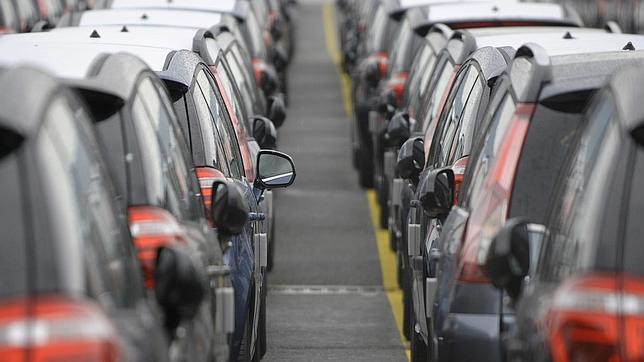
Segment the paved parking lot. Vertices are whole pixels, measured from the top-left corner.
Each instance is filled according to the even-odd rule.
[[[327,49],[323,20],[323,2],[302,1],[299,10],[298,39],[296,56],[290,70],[290,108],[287,122],[280,130],[279,149],[292,155],[298,167],[297,183],[286,192],[278,194],[275,266],[269,277],[268,314],[268,344],[267,361],[406,361],[405,354],[382,280],[380,262],[366,193],[357,186],[357,176],[350,163],[350,128],[344,108],[339,75]]]

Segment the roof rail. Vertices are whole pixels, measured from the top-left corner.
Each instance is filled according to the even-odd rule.
[[[448,41],[446,48],[456,64],[462,64],[478,47],[475,38],[471,33],[467,31],[463,31],[459,30],[454,32]]]
[[[535,101],[538,97],[542,84],[552,80],[552,69],[550,57],[544,48],[537,44],[533,43],[526,43],[517,50],[513,61],[508,70],[517,101],[522,102],[528,102]],[[523,59],[528,60],[528,65],[518,60]]]
[[[206,39],[215,39],[215,34],[209,30],[205,29],[199,29],[195,34],[193,38],[192,51],[200,55],[206,64],[211,65],[215,63],[216,58],[213,58],[213,54],[210,54],[207,48]]]

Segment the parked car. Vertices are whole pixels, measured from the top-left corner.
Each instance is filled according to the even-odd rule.
[[[505,346],[510,360],[530,361],[541,355],[540,360],[562,361],[571,360],[612,360],[635,361],[644,357],[637,331],[641,323],[642,248],[640,244],[642,227],[636,216],[642,209],[644,199],[639,186],[644,174],[644,159],[642,134],[644,115],[640,104],[641,92],[635,85],[644,80],[640,62],[632,67],[624,66],[594,98],[579,125],[580,137],[570,148],[568,160],[562,168],[546,218],[532,222],[530,216],[510,219],[493,239],[486,261],[486,273],[498,287],[502,287],[517,305],[516,328],[510,332]],[[511,257],[518,268],[507,269]]]
[[[491,239],[507,220],[520,215],[543,222],[556,177],[575,137],[581,114],[589,98],[617,68],[642,61],[642,53],[622,50],[642,41],[642,37],[630,35],[594,34],[586,38],[580,33],[573,39],[563,39],[543,42],[550,52],[535,44],[525,45],[518,49],[512,63],[498,80],[492,97],[478,127],[482,138],[475,142],[459,196],[458,207],[453,208],[443,224],[440,236],[434,245],[434,266],[437,280],[426,282],[435,293],[428,297],[432,311],[432,355],[437,360],[467,360],[484,356],[490,360],[502,359],[501,336],[512,325],[513,311],[502,294],[494,288],[483,267]],[[425,209],[445,215],[449,212],[456,191],[453,172],[449,167],[432,171],[427,180],[428,190],[439,186],[435,199],[427,193]],[[454,347],[467,343],[468,349]]]
[[[0,35],[8,33],[14,33],[20,31],[22,26],[13,2],[5,2],[0,3]]]
[[[108,360],[169,361],[168,337],[174,335],[177,327],[184,328],[197,313],[207,288],[200,265],[180,243],[148,245],[149,252],[158,253],[155,275],[147,275],[155,289],[146,290],[141,266],[124,215],[123,205],[112,183],[109,170],[95,136],[88,110],[76,94],[48,75],[28,67],[0,69],[0,87],[5,94],[0,101],[0,174],[4,239],[2,243],[2,265],[5,270],[0,311],[2,316],[1,331],[13,338],[1,342],[0,359],[14,361],[42,358],[72,361],[100,359]]]

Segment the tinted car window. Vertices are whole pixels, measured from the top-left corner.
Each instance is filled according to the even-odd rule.
[[[221,61],[217,66],[217,71],[224,86],[227,95],[234,112],[238,121],[243,124],[246,122],[246,115],[248,114],[245,109],[242,108],[242,104],[238,101],[237,94],[235,93],[233,84],[231,80],[227,75],[226,68]]]
[[[0,203],[0,227],[3,233],[3,240],[0,244],[0,297],[4,298],[19,295],[23,295],[27,293],[28,272],[27,243],[31,241],[27,240],[26,228],[30,227],[24,223],[29,220],[23,218],[26,212],[23,208],[25,204],[22,194],[22,186],[23,182],[18,164],[18,154],[14,152],[7,155],[0,156],[0,199],[3,199]]]
[[[536,109],[530,123],[529,129],[524,143],[515,177],[509,216],[524,216],[537,223],[543,224],[548,205],[551,199],[555,181],[568,154],[573,143],[581,118],[581,114],[564,112],[539,104]],[[564,109],[582,109],[587,100],[584,96],[566,103]]]
[[[101,162],[98,153],[98,147],[91,132],[83,122],[78,122],[69,103],[61,97],[52,104],[47,114],[45,123],[38,136],[37,145],[38,159],[42,161],[39,168],[42,172],[46,192],[51,198],[49,209],[53,230],[52,236],[57,242],[56,252],[59,260],[66,261],[60,269],[60,275],[67,280],[65,285],[78,287],[80,293],[85,287],[89,293],[108,306],[125,306],[132,305],[138,296],[140,277],[134,265],[130,241],[126,237],[126,232],[120,223],[114,197],[107,179],[104,166]],[[75,268],[75,261],[84,261],[85,273]]]
[[[198,208],[195,204],[194,193],[196,181],[194,172],[192,170],[189,157],[186,153],[187,149],[183,141],[183,137],[169,105],[164,104],[155,86],[149,78],[145,78],[140,84],[133,106],[133,112],[135,116],[135,126],[137,131],[145,141],[145,146],[140,147],[142,153],[146,154],[155,164],[150,174],[146,164],[146,180],[154,184],[156,189],[150,196],[154,196],[158,199],[151,199],[152,202],[165,201],[165,205],[176,215],[184,219],[191,219],[198,216]],[[150,150],[144,149],[150,146]]]
[[[235,79],[236,83],[241,94],[241,98],[245,103],[245,108],[248,110],[253,110],[256,100],[255,100],[244,75],[240,68],[239,64],[235,60],[235,59],[227,55],[228,64],[232,73],[233,79]]]
[[[232,176],[240,180],[244,169],[241,163],[241,156],[237,144],[236,137],[228,122],[224,113],[225,111],[220,102],[213,88],[214,84],[210,82],[205,73],[201,72],[197,79],[198,84],[206,101],[215,121],[215,125],[224,149],[226,159]]]
[[[415,56],[409,74],[409,82],[407,87],[405,87],[404,96],[405,100],[408,100],[412,92],[413,93],[418,93],[419,91],[418,87],[420,83],[422,77],[425,73],[425,69],[426,64],[433,52],[430,46],[422,46],[419,53]]]
[[[550,232],[542,253],[543,260],[539,273],[545,280],[559,280],[569,275],[578,268],[592,264],[596,255],[599,230],[606,216],[603,212],[608,197],[618,197],[610,192],[616,158],[620,157],[620,131],[615,123],[610,121],[614,112],[613,103],[606,100],[588,113],[591,117],[578,143],[563,177],[563,184],[552,208],[553,213],[549,221]],[[604,248],[603,257],[615,260],[615,245],[611,248]],[[609,238],[613,243],[616,239],[616,234]]]
[[[391,65],[390,72],[400,72],[404,70],[407,62],[409,61],[408,56],[409,50],[412,45],[412,40],[413,32],[409,23],[408,19],[405,18],[400,26],[399,34],[394,45],[391,57]]]
[[[206,149],[207,161],[212,162],[212,166],[221,171],[227,176],[229,176],[230,172],[224,151],[220,144],[219,138],[221,137],[214,125],[215,123],[214,115],[211,111],[197,82],[195,82],[192,95],[197,113],[200,120],[201,133],[204,140],[204,148]]]
[[[503,99],[498,105],[492,114],[493,115],[485,134],[480,150],[473,151],[477,156],[476,160],[470,164],[471,172],[471,178],[468,183],[468,190],[467,194],[468,201],[472,204],[478,204],[484,187],[483,183],[487,176],[493,161],[496,159],[501,143],[510,125],[516,106],[511,96],[507,92]]]
[[[641,222],[641,216],[644,215],[644,193],[641,186],[644,182],[644,151],[640,148],[638,150],[634,169],[631,181],[631,189],[628,204],[628,210],[625,236],[624,269],[628,274],[644,275],[644,246],[642,240],[644,233],[644,223]]]
[[[437,66],[438,74],[437,81],[433,83],[434,85],[431,90],[431,93],[425,103],[425,109],[423,113],[423,122],[422,129],[425,129],[434,116],[438,109],[439,103],[445,92],[453,75],[454,65],[445,58],[443,65],[438,67]]]
[[[452,92],[451,99],[442,115],[436,134],[436,142],[432,142],[433,149],[430,153],[432,160],[429,161],[436,167],[446,165],[453,140],[464,110],[474,86],[477,82],[479,75],[477,71],[474,67],[468,67],[468,69],[460,73],[455,83],[458,86]]]

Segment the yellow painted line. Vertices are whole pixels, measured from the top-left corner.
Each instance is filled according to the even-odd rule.
[[[380,264],[384,289],[397,326],[401,342],[405,350],[406,356],[410,361],[410,355],[409,344],[405,338],[403,332],[403,304],[402,290],[399,288],[397,280],[397,260],[395,252],[391,251],[390,246],[389,233],[387,229],[383,229],[379,227],[380,208],[374,190],[368,190],[366,194],[368,201],[372,222],[374,229]],[[341,57],[337,43],[336,24],[333,5],[327,1],[323,6],[323,20],[326,43],[327,50],[335,64],[340,77],[345,111],[349,119],[352,118],[352,111],[351,80],[349,76],[343,72],[340,65]]]

